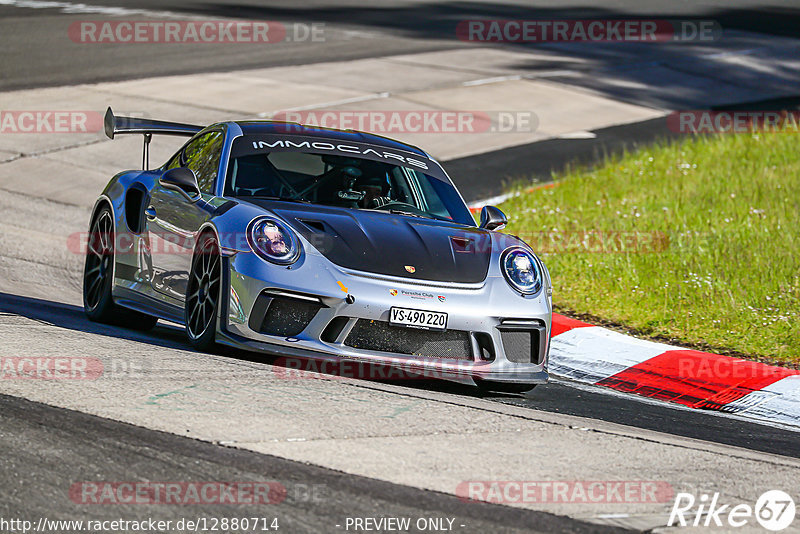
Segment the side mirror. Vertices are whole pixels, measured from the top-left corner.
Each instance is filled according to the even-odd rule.
[[[498,208],[494,206],[484,206],[481,211],[480,223],[480,227],[489,230],[494,230],[501,229],[506,226],[508,220],[505,214]]]
[[[198,183],[195,174],[191,169],[184,167],[177,167],[167,171],[160,177],[159,182],[164,188],[176,191],[184,195],[188,200],[193,202],[198,200],[201,195]]]

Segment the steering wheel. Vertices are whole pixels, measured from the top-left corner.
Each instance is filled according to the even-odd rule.
[[[326,172],[319,176],[314,178],[311,184],[299,191],[297,196],[305,198],[309,193],[315,193],[323,186],[328,186],[333,180],[337,178],[340,180],[346,176],[354,180],[360,175],[360,170],[351,166],[346,167],[333,167]]]
[[[239,196],[274,196],[274,190],[270,188],[265,187],[263,188],[237,188],[236,195]],[[246,193],[246,195],[242,195],[242,191]]]

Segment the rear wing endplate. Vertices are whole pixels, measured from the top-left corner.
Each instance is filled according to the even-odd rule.
[[[191,137],[202,130],[203,126],[141,118],[129,117],[118,117],[114,115],[110,106],[105,113],[104,126],[105,134],[112,140],[116,134],[143,134],[144,138],[143,155],[143,169],[147,170],[149,166],[149,144],[153,134]]]

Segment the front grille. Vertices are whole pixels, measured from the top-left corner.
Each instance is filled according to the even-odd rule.
[[[349,321],[349,318],[344,316],[338,316],[331,320],[324,330],[320,337],[322,341],[330,343],[335,342]]]
[[[305,329],[323,305],[319,302],[282,296],[271,296],[263,294],[258,299],[264,298],[268,299],[262,321],[257,331],[263,334],[286,337],[296,336]]]
[[[526,329],[503,329],[501,325],[500,333],[506,358],[510,361],[516,363],[540,363],[540,351],[541,331],[538,329],[524,330]]]
[[[506,356],[509,361],[517,363],[530,363],[535,361],[532,352],[533,347],[536,346],[532,343],[532,339],[533,332],[529,331],[502,331],[501,336]]]
[[[359,319],[345,339],[345,345],[357,349],[404,354],[429,358],[473,361],[469,332],[455,330],[437,331],[389,326],[389,322]]]

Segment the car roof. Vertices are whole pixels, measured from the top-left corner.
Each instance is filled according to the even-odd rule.
[[[284,134],[301,136],[316,137],[340,141],[346,141],[370,144],[398,150],[402,150],[410,152],[432,159],[430,155],[418,147],[389,138],[374,134],[353,130],[343,130],[291,123],[264,120],[260,121],[254,120],[250,121],[236,121],[244,134]],[[287,132],[287,124],[291,125],[290,132]]]

